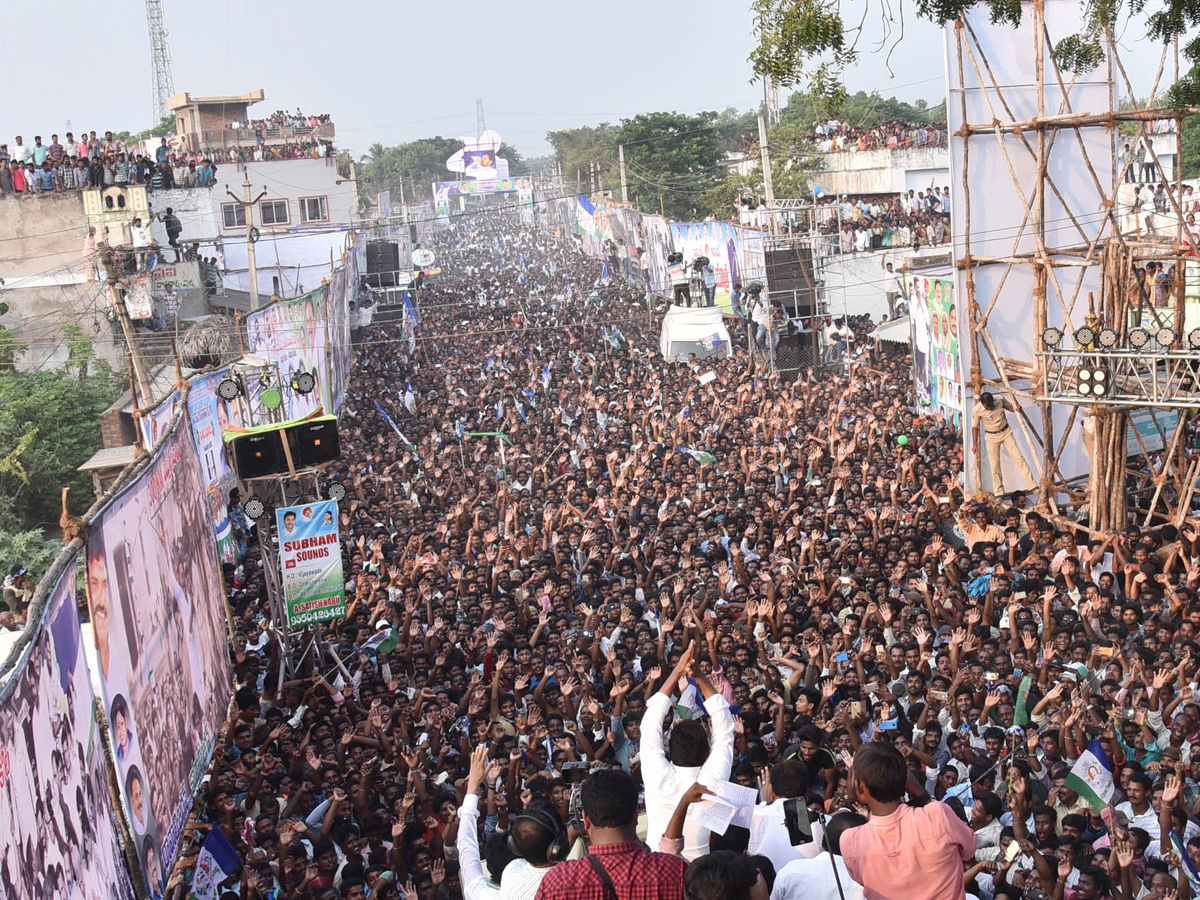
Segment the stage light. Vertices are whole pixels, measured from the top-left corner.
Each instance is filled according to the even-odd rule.
[[[1099,332],[1098,342],[1102,348],[1111,349],[1117,345],[1119,338],[1117,331],[1111,328],[1105,327]]]
[[[316,383],[314,376],[310,373],[305,371],[301,371],[292,377],[291,384],[292,390],[301,395],[306,395],[310,393],[315,389]]]
[[[1052,326],[1045,329],[1042,335],[1043,344],[1050,350],[1057,349],[1062,340],[1064,335],[1062,330]]]
[[[346,489],[343,484],[336,482],[332,482],[326,485],[325,492],[327,499],[337,502],[343,501],[347,493]]]
[[[1189,346],[1194,350],[1200,349],[1200,328],[1196,328],[1189,332],[1187,339]]]
[[[1149,332],[1142,328],[1134,328],[1128,334],[1128,344],[1135,349],[1141,349],[1147,345],[1150,341],[1151,337]]]
[[[262,517],[266,510],[265,504],[256,496],[252,496],[244,503],[243,510],[248,518],[252,520],[256,520]]]
[[[263,390],[260,396],[260,401],[263,407],[270,410],[278,409],[282,404],[282,394],[278,388],[271,387]]]
[[[1086,346],[1095,343],[1097,335],[1095,329],[1086,325],[1077,329],[1074,333],[1076,343],[1080,346]]]
[[[1164,349],[1168,348],[1174,343],[1176,336],[1174,332],[1171,328],[1165,326],[1158,329],[1155,335],[1155,339],[1159,346]]]
[[[1107,373],[1105,369],[1086,364],[1076,370],[1076,389],[1081,396],[1088,397],[1099,397],[1105,394],[1108,388]]]
[[[217,387],[217,394],[223,399],[227,401],[232,401],[242,393],[242,389],[238,381],[233,378],[228,377],[221,380]]]

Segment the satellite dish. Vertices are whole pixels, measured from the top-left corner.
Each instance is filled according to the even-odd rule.
[[[423,268],[431,266],[435,263],[436,259],[434,252],[426,248],[418,248],[412,254],[412,259],[415,264]]]

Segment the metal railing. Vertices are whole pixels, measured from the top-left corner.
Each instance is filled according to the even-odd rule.
[[[1035,355],[1044,361],[1043,388],[1046,398],[1054,402],[1078,405],[1143,406],[1200,409],[1200,350],[1163,349],[1153,339],[1142,349],[1089,350],[1085,348],[1037,351]],[[1097,382],[1105,385],[1101,392],[1093,389]]]

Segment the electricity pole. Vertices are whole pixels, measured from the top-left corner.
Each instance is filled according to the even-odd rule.
[[[769,220],[769,231],[775,234],[776,226],[776,221],[774,213],[775,203],[772,174],[767,139],[767,131],[764,116],[760,113],[758,117],[758,124],[762,167],[763,171],[765,197]]]
[[[628,203],[628,198],[626,174],[625,159],[624,155],[623,144],[618,147],[619,151],[620,180],[621,186],[621,199],[623,203]]]
[[[227,193],[233,201],[239,204],[243,210],[246,233],[247,255],[249,279],[250,312],[259,310],[259,298],[257,282],[257,274],[253,220],[253,206],[268,193],[265,189],[259,194],[257,198],[251,199],[251,186],[247,168],[244,173],[243,194],[240,198],[226,187]]]

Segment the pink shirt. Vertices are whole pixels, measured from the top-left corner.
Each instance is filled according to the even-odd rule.
[[[902,805],[889,816],[871,816],[867,824],[847,831],[840,837],[840,849],[847,869],[855,881],[863,885],[866,900],[956,900],[965,896],[964,861],[973,858],[976,845],[975,834],[947,805],[936,801],[919,808]]]

